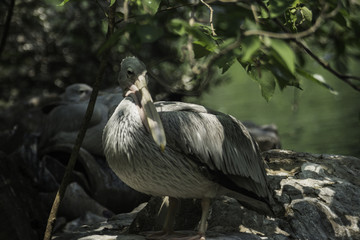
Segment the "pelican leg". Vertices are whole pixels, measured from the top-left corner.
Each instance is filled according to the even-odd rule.
[[[195,236],[190,236],[178,238],[168,238],[171,240],[205,240],[205,234],[207,227],[207,220],[209,213],[210,204],[211,202],[209,198],[203,198],[201,202],[202,212],[201,221],[200,219],[198,234],[194,235]]]
[[[147,235],[145,239],[169,239],[169,235],[170,235],[174,233],[173,228],[175,218],[175,214],[177,210],[179,204],[179,200],[175,198],[172,197],[168,197],[168,204],[167,211],[165,219],[162,230],[157,232],[153,232]],[[167,203],[162,203],[165,204]]]
[[[171,197],[169,197],[169,204],[168,209],[165,220],[163,225],[163,229],[162,229],[164,232],[171,233],[173,232],[173,228],[175,217],[176,212],[179,205],[179,200],[175,198]]]
[[[205,234],[207,227],[207,219],[209,214],[210,202],[211,202],[209,198],[203,198],[201,203],[202,209],[202,214],[199,227],[199,232],[200,238],[201,240],[205,240]]]

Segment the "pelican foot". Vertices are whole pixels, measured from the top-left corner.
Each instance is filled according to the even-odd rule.
[[[151,231],[142,233],[142,235],[145,235],[145,238],[148,240],[167,240],[173,236],[174,232],[172,232],[161,230],[163,231]]]
[[[177,237],[173,238],[169,238],[169,240],[206,240],[205,238],[205,234],[198,233],[198,234],[190,236],[189,235],[184,237],[176,238]]]
[[[155,231],[153,232],[145,232],[141,234],[146,236],[144,237],[148,240],[205,240],[205,235],[203,234],[191,235],[194,234],[187,231],[185,232],[173,232],[159,231]]]

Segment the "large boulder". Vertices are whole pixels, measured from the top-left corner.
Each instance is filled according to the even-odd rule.
[[[248,130],[251,135],[256,141],[261,151],[261,152],[266,151],[273,149],[279,149],[281,148],[281,144],[280,137],[279,135],[277,126],[274,124],[258,125],[252,122],[248,121],[243,121],[243,123]]]
[[[40,239],[45,230],[46,222],[42,220],[47,219],[49,209],[44,208],[36,188],[32,184],[34,176],[25,163],[19,153],[10,155],[7,155],[0,151],[0,235],[0,239],[29,240],[33,240]]]
[[[267,170],[271,187],[276,204],[273,207],[276,217],[266,217],[243,207],[234,199],[227,197],[221,197],[213,201],[211,212],[208,221],[207,239],[276,239],[360,239],[360,159],[354,157],[334,155],[301,153],[285,150],[271,150],[263,153],[268,166]],[[155,220],[160,218],[167,209],[160,198],[153,198],[139,213],[128,215],[119,215],[97,225],[84,227],[77,230],[75,236],[70,233],[66,233],[66,239],[72,239],[80,233],[90,239],[96,236],[109,237],[105,239],[146,239],[141,236],[141,232],[151,230],[160,230],[161,223]],[[176,219],[176,230],[194,230],[199,219],[200,207],[197,201],[187,200],[182,203]],[[107,232],[98,232],[99,226],[106,226]],[[128,225],[134,217],[132,224]],[[163,209],[159,211],[161,204]]]

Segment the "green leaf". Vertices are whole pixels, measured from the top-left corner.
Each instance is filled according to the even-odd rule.
[[[242,25],[242,28],[249,30],[254,30],[259,29],[259,25],[254,21],[250,20],[249,18],[245,18],[245,20]]]
[[[236,59],[234,56],[225,56],[216,61],[216,65],[221,69],[222,69],[222,74],[224,74],[234,63]]]
[[[304,6],[301,8],[303,16],[305,20],[306,21],[311,23],[312,19],[312,11],[310,10],[305,6]]]
[[[155,15],[157,13],[159,6],[161,2],[161,0],[141,0],[142,5],[146,13],[150,14],[151,15]]]
[[[261,78],[258,78],[257,81],[259,83],[261,90],[262,95],[265,99],[268,103],[269,102],[273,95],[275,91],[276,83],[273,75],[268,71],[263,71],[262,74]]]
[[[182,36],[186,34],[186,28],[189,27],[189,24],[185,21],[181,19],[172,19],[168,25],[168,29],[172,32],[178,35]]]
[[[331,94],[338,95],[338,92],[328,84],[326,82],[322,75],[318,74],[312,74],[302,69],[298,68],[297,69],[297,73],[307,79],[312,81],[321,86],[327,89]]]
[[[268,69],[269,69],[275,77],[280,89],[281,90],[282,90],[287,86],[293,86],[298,88],[301,89],[298,79],[293,74],[289,72],[287,68],[286,69],[283,65],[277,64],[271,64],[273,65],[268,65],[264,67]]]
[[[116,16],[121,19],[124,19],[124,14],[121,12],[116,12]]]
[[[293,51],[286,42],[276,39],[271,39],[271,46],[274,51],[278,54],[281,59],[280,61],[293,75],[295,72],[295,55]]]
[[[125,29],[123,27],[122,29],[114,32],[109,39],[102,44],[97,52],[98,55],[100,55],[106,50],[110,48],[115,45],[123,34]],[[130,26],[129,24],[128,26]]]
[[[242,43],[243,54],[242,55],[241,61],[244,62],[248,62],[256,51],[261,47],[261,43],[259,39],[259,37],[255,36],[251,37],[249,37],[244,39]]]
[[[196,59],[198,59],[205,56],[209,55],[210,51],[209,51],[204,47],[203,46],[196,43],[193,44],[193,49],[195,56]]]
[[[283,14],[284,14],[285,11],[292,6],[295,1],[293,0],[270,0],[268,8],[270,12],[270,17],[273,18],[277,17]]]
[[[348,13],[343,9],[341,9],[337,15],[333,18],[331,19],[334,21],[340,25],[338,26],[349,28],[349,24],[350,25],[347,20],[348,19],[349,19]]]
[[[273,95],[275,91],[276,85],[276,83],[274,75],[269,70],[259,69],[254,69],[253,71],[249,65],[244,67],[244,71],[245,70],[250,78],[254,80],[259,84],[261,91],[262,95],[265,99],[268,103],[269,102]]]
[[[190,26],[187,22],[181,19],[172,19],[168,25],[168,29],[172,32],[178,35],[182,36],[191,34],[194,38],[195,39],[193,43],[197,44],[203,47],[207,50],[211,52],[215,51],[217,49],[217,45],[215,43],[214,39],[210,34],[209,36],[207,28],[200,24],[195,24],[194,26]]]
[[[186,28],[187,33],[192,34],[194,38],[198,39],[193,42],[196,43],[204,47],[208,50],[212,52],[216,50],[217,48],[217,46],[214,41],[212,37],[204,32],[201,25],[193,25],[195,26],[190,26]]]
[[[70,0],[63,0],[60,4],[56,5],[59,6],[63,6]]]
[[[139,25],[136,30],[137,34],[140,38],[142,43],[150,43],[155,41],[159,39],[163,34],[163,30],[159,27],[151,25]]]
[[[110,7],[117,1],[115,0],[111,0],[110,5]]]

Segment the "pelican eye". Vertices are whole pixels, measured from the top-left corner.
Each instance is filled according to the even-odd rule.
[[[129,68],[128,67],[127,72],[128,76],[135,74],[134,73],[133,69]]]

